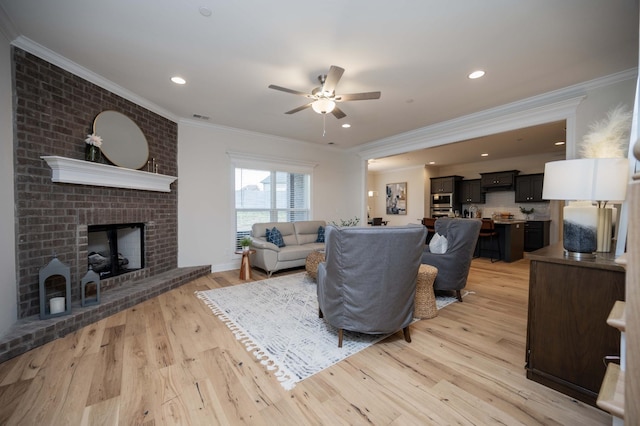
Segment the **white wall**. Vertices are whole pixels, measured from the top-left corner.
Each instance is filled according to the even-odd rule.
[[[418,224],[425,215],[425,168],[421,166],[387,172],[369,173],[368,181],[370,190],[377,191],[377,195],[369,199],[369,204],[371,208],[371,217],[380,217],[389,222],[388,225],[395,225]],[[402,182],[407,182],[407,215],[386,215],[386,185],[390,183],[399,183]]]
[[[233,175],[231,160],[227,151],[280,159],[284,162],[294,162],[317,163],[312,175],[312,219],[337,221],[358,216],[362,219],[361,213],[365,208],[361,195],[364,187],[363,165],[358,156],[327,147],[294,141],[238,130],[186,122],[179,122],[178,141],[178,239],[179,243],[178,262],[180,267],[211,264],[213,271],[237,269],[239,265],[239,257],[234,254],[235,222],[234,218]]]
[[[13,161],[13,124],[12,101],[11,55],[8,41],[0,31],[0,201],[0,251],[0,336],[17,320],[17,304],[15,259],[15,233]]]
[[[587,92],[587,96],[579,105],[576,112],[576,151],[574,157],[567,153],[567,158],[580,158],[579,149],[585,134],[589,132],[589,127],[594,123],[605,119],[609,111],[619,105],[625,105],[629,111],[633,111],[635,97],[636,83],[636,78],[597,88],[595,88]]]

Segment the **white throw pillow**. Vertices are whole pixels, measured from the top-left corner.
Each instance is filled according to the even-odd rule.
[[[443,236],[436,233],[435,234],[430,241],[429,246],[430,252],[440,254],[446,253],[448,247],[448,243],[447,238]]]

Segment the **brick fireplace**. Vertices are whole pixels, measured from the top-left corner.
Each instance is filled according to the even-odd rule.
[[[86,136],[93,132],[93,120],[101,111],[114,110],[129,116],[140,128],[149,143],[149,155],[160,165],[163,174],[177,176],[177,124],[33,55],[18,48],[13,48],[15,104],[15,185],[17,240],[18,312],[19,319],[39,314],[38,272],[56,254],[59,260],[71,267],[72,301],[80,300],[80,282],[87,269],[88,226],[133,223],[144,223],[145,268],[101,281],[101,290],[108,291],[112,288],[132,283],[177,268],[177,201],[178,181],[172,183],[170,192],[161,192],[52,182],[52,170],[41,157],[51,155],[80,160],[84,159]]]
[[[177,205],[178,183],[171,178],[111,166],[84,162],[85,138],[93,132],[93,121],[101,111],[112,110],[125,114],[139,126],[148,141],[150,158],[154,158],[164,175],[177,176],[177,124],[19,48],[13,47],[14,119],[14,174],[16,213],[16,260],[18,321],[0,340],[0,362],[4,361],[209,273],[211,265],[177,268]],[[120,224],[141,224],[144,253],[140,269],[100,280],[101,303],[81,307],[81,281],[88,269],[89,226]],[[70,267],[71,297],[71,313],[53,318],[39,319],[39,271],[52,260],[54,253],[60,261]],[[84,168],[101,169],[108,175],[117,175],[120,180],[115,188],[86,184],[53,182],[54,168],[43,156],[53,156],[59,161],[71,162]],[[171,191],[157,188],[157,181],[165,181]]]

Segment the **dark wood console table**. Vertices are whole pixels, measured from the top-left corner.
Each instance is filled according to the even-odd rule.
[[[605,322],[616,300],[625,300],[625,269],[614,262],[614,255],[598,253],[597,259],[577,261],[564,257],[562,245],[557,244],[526,254],[527,258],[531,259],[527,334],[526,373],[528,378],[594,406],[606,369],[604,356],[620,356],[620,333]]]

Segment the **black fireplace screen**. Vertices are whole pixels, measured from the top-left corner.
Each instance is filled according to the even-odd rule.
[[[144,224],[140,223],[132,224],[93,225],[88,227],[88,265],[103,278],[111,277],[144,268]]]

